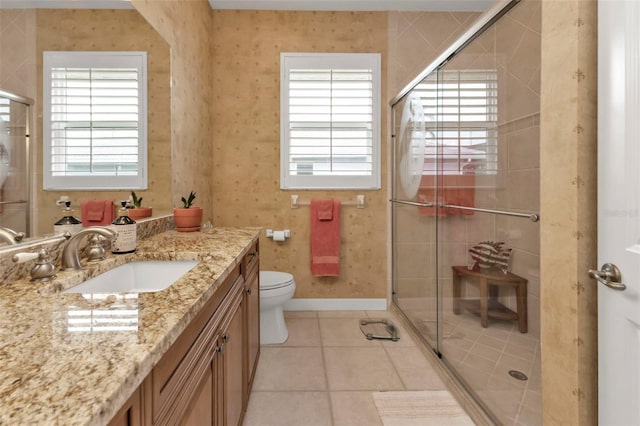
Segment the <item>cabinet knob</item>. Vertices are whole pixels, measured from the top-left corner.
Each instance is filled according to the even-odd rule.
[[[230,335],[228,333],[224,333],[222,336],[222,340],[225,344],[226,343],[230,341]]]
[[[252,288],[248,288],[247,291],[247,292],[250,296],[252,293]]]

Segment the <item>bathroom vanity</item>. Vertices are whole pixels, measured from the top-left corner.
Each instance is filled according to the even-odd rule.
[[[247,403],[259,355],[259,269],[258,228],[213,228],[197,233],[164,232],[139,242],[137,253],[111,257],[91,269],[59,272],[57,280],[48,283],[32,284],[25,278],[0,287],[0,369],[0,424],[111,424],[115,425],[188,424],[234,425],[241,422]],[[74,294],[60,292],[96,274],[128,262],[146,260],[199,260],[198,264],[165,290],[155,292],[108,294]]]

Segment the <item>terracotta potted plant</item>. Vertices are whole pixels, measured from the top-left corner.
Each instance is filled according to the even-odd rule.
[[[128,213],[130,218],[134,220],[137,220],[152,216],[152,207],[142,207],[141,203],[143,198],[142,197],[138,198],[134,191],[131,191],[131,197],[133,208],[129,209]]]
[[[202,207],[196,207],[192,205],[196,195],[192,190],[188,198],[182,197],[183,207],[177,207],[173,209],[174,215],[174,219],[176,226],[176,230],[180,232],[194,232],[200,230],[201,226],[203,211]]]

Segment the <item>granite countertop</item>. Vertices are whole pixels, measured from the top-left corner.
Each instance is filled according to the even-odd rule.
[[[164,232],[139,242],[136,254],[113,255],[83,271],[58,271],[58,279],[46,283],[32,283],[26,278],[0,286],[0,425],[39,424],[106,424],[135,390],[246,253],[259,234],[257,228],[214,228],[192,233]],[[152,293],[127,293],[103,295],[62,294],[61,291],[118,265],[137,260],[197,260],[201,260],[199,264],[166,290]]]

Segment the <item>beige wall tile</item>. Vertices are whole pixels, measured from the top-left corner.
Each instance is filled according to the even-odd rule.
[[[539,126],[534,126],[515,131],[509,135],[508,152],[508,166],[509,170],[518,170],[539,168],[539,161],[540,157],[539,152]]]
[[[411,298],[436,297],[436,282],[435,278],[430,279],[428,278],[403,278],[401,277],[397,279],[397,289],[396,296],[398,299],[405,298]]]
[[[478,13],[460,12],[451,13],[445,12],[389,12],[389,34],[388,39],[390,55],[393,62],[390,68],[389,83],[389,97],[392,98],[420,72],[436,58],[451,43],[462,34],[479,14]]]
[[[36,60],[35,40],[36,32],[36,11],[32,9],[0,9],[0,54],[2,58],[0,62],[0,87],[4,90],[35,99],[37,92],[37,85],[35,68]]]

